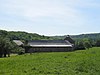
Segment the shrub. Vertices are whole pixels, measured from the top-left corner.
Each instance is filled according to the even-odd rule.
[[[26,54],[25,53],[25,49],[21,47],[18,47],[17,51],[18,55]]]

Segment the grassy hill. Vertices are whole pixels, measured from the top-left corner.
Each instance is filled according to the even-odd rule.
[[[31,55],[27,54],[18,56],[13,56],[9,58],[0,58],[0,75],[100,75],[100,48],[94,47],[96,48],[92,48],[88,50],[77,51],[71,52],[58,52],[42,53],[34,53]]]

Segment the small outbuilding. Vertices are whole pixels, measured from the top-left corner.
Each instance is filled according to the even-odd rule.
[[[25,44],[21,41],[19,40],[13,40],[14,43],[16,43],[16,45],[20,46]]]

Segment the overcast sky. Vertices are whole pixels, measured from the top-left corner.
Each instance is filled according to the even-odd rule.
[[[76,34],[91,33],[100,32],[100,0],[0,0],[0,29],[14,31],[24,31],[33,33],[37,33],[43,35],[69,35]]]

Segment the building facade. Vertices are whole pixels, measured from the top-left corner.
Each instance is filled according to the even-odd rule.
[[[72,39],[68,36],[63,40],[36,40],[28,41],[28,49],[27,47],[26,52],[30,53],[37,52],[62,52],[73,51],[74,49],[74,41],[72,41]],[[71,44],[70,42],[71,40]],[[72,42],[73,42],[73,43],[72,44]]]

